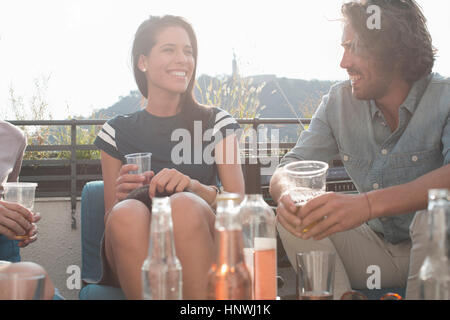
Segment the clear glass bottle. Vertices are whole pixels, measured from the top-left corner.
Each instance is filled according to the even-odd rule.
[[[217,208],[215,226],[216,257],[208,273],[207,290],[207,298],[211,300],[251,300],[251,281],[249,273],[244,262],[242,229],[239,216],[240,206],[239,207],[240,197],[238,194],[221,194],[217,196]]]
[[[176,255],[173,233],[173,225],[171,211],[170,200],[167,196],[166,198],[152,198],[152,214],[148,256],[144,262],[142,268],[142,287],[144,300],[182,300],[182,267],[180,262]]]
[[[258,300],[276,300],[277,294],[277,257],[276,220],[274,212],[271,208],[264,200],[261,194],[251,194],[246,196],[241,205],[240,213],[244,240],[244,254],[246,264],[252,279],[252,298]]]
[[[450,214],[449,213],[449,202],[448,200],[449,194],[448,190],[442,189],[434,189],[429,191],[428,216],[428,226],[429,224],[427,250],[428,254],[423,263],[419,273],[420,291],[420,299],[427,300],[450,300],[450,267],[448,253],[448,227]]]

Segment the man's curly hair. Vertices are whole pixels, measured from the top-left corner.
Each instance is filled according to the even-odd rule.
[[[351,26],[355,34],[355,40],[352,45],[354,50],[374,59],[383,67],[392,70],[398,64],[403,77],[408,83],[412,83],[431,73],[434,65],[436,50],[432,44],[432,39],[426,24],[427,20],[423,14],[419,5],[413,0],[361,0],[345,3],[342,7],[342,13],[345,23]],[[370,16],[367,12],[367,8],[372,5],[377,5],[381,10],[381,29],[368,29],[367,22]]]

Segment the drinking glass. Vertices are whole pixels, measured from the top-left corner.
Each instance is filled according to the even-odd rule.
[[[284,183],[293,202],[299,207],[303,205],[310,200],[325,193],[326,189],[326,174],[329,167],[327,163],[318,161],[297,161],[289,164],[285,166],[285,179]],[[311,228],[318,222],[316,222],[304,228],[303,232],[307,232]]]
[[[130,171],[129,174],[142,174],[146,172],[151,171],[151,159],[152,153],[134,153],[136,154],[131,154],[125,155],[126,160],[128,165],[129,164],[134,164],[139,166],[137,167],[139,167],[137,171]]]
[[[297,253],[297,298],[300,300],[332,300],[333,298],[335,259],[335,254],[331,252],[316,251],[305,253]]]
[[[34,207],[35,195],[35,191],[38,183],[11,182],[1,184],[3,187],[3,197],[5,201],[11,202],[18,203],[29,210],[32,211]],[[22,236],[17,236],[13,239],[18,240],[24,240],[30,237],[27,234]]]
[[[45,286],[45,274],[32,275],[27,273],[12,273],[0,272],[0,300],[43,300],[44,296]]]
[[[5,268],[11,264],[11,262],[2,260],[0,260],[0,273],[1,271],[1,270]]]

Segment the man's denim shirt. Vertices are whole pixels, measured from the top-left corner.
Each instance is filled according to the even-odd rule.
[[[360,193],[410,182],[427,173],[450,163],[450,78],[444,78],[437,74],[432,74],[415,82],[407,98],[399,109],[399,124],[397,130],[392,133],[383,115],[377,107],[374,101],[357,100],[352,94],[352,88],[349,81],[334,85],[323,99],[314,116],[308,129],[302,132],[296,146],[282,160],[280,166],[299,160],[316,160],[328,162],[340,156],[349,175]],[[373,230],[382,234],[386,240],[394,244],[409,239],[409,227],[416,212],[372,220],[367,223]]]

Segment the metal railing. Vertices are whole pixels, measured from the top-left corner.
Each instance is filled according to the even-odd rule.
[[[48,181],[65,181],[70,180],[70,192],[64,191],[41,193],[38,195],[46,197],[52,196],[59,197],[70,196],[71,202],[71,209],[72,229],[76,229],[77,225],[75,216],[77,199],[79,195],[77,188],[77,181],[90,180],[102,180],[101,171],[97,174],[77,174],[77,165],[82,164],[99,164],[101,160],[83,159],[77,159],[76,152],[82,150],[99,150],[94,144],[77,144],[77,127],[86,126],[99,126],[104,124],[108,120],[48,120],[26,121],[21,120],[19,121],[8,121],[12,124],[18,126],[70,126],[70,144],[64,145],[55,145],[51,144],[43,145],[28,145],[25,152],[48,151],[66,151],[70,152],[70,159],[66,159],[50,160],[46,159],[42,160],[23,160],[23,166],[60,165],[70,165],[70,175],[42,176],[26,176],[26,181],[33,182],[45,180]],[[250,119],[237,119],[237,122],[242,125],[252,125],[253,129],[257,131],[259,126],[272,124],[279,125],[299,124],[299,120],[303,124],[309,124],[311,119],[270,118],[269,118],[254,118]],[[281,150],[292,148],[296,143],[279,143],[278,146]]]

